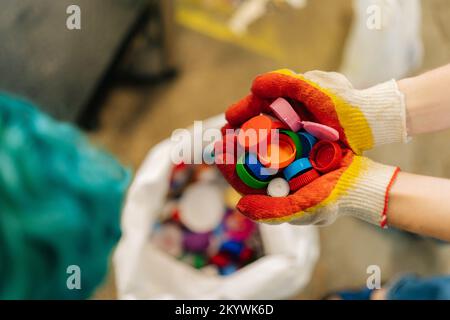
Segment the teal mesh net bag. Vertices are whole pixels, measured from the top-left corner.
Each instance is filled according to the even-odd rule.
[[[131,176],[130,172],[122,167],[114,158],[91,145],[85,137],[71,125],[57,122],[39,111],[30,103],[0,93],[0,299],[79,299],[88,298],[105,277],[112,248],[120,237],[120,211]],[[77,286],[76,275],[80,275],[80,290]],[[72,272],[71,266],[76,266],[80,272]]]

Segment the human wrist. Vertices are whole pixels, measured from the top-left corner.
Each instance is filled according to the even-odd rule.
[[[407,127],[408,135],[413,136],[418,134],[434,132],[446,129],[450,127],[450,97],[447,93],[448,87],[450,80],[450,65],[442,67],[414,77],[408,78],[398,81],[399,90],[405,95]]]

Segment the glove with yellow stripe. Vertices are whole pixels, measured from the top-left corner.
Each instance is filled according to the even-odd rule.
[[[341,144],[345,146],[341,163],[339,168],[322,176],[289,196],[281,198],[267,196],[264,189],[254,190],[245,185],[236,174],[235,162],[216,161],[218,167],[229,183],[243,195],[237,206],[238,210],[251,219],[259,222],[274,223],[288,222],[294,224],[330,224],[340,215],[351,215],[371,223],[385,226],[390,187],[400,169],[376,163],[362,156],[362,152],[382,144],[397,142],[405,142],[407,138],[404,95],[398,90],[396,81],[392,80],[365,90],[356,90],[345,77],[337,73],[314,71],[301,75],[288,70],[280,70],[258,76],[253,82],[251,94],[229,108],[226,113],[227,124],[226,128],[238,128],[247,120],[262,113],[272,114],[269,106],[274,100],[280,97],[288,99],[294,109],[304,121],[318,122],[333,128],[339,132]],[[217,156],[222,157],[226,152]]]

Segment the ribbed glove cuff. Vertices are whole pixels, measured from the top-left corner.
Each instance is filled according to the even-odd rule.
[[[339,201],[339,213],[353,216],[368,222],[385,228],[387,221],[386,215],[388,207],[390,189],[399,171],[399,168],[376,163],[367,158],[361,157],[357,157],[352,165],[360,166],[360,170],[350,170],[342,176],[342,183],[340,183],[340,187],[346,190],[343,196]]]

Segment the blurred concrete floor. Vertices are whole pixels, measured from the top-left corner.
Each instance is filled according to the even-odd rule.
[[[219,41],[181,27],[177,28],[177,48],[181,74],[173,81],[152,87],[135,88],[117,87],[112,90],[108,97],[101,115],[101,129],[92,135],[93,140],[102,145],[116,155],[125,164],[137,169],[151,147],[161,140],[168,137],[174,129],[191,125],[194,120],[201,120],[224,111],[227,106],[246,94],[255,75],[277,68],[286,67],[302,72],[310,69],[337,70],[341,59],[341,53],[350,24],[352,3],[348,0],[331,1],[327,0],[313,0],[305,9],[295,12],[290,10],[270,14],[254,24],[265,24],[264,19],[275,19],[280,16],[284,24],[283,41],[300,42],[303,48],[286,62],[281,63],[233,45]],[[310,284],[294,298],[307,299],[316,299],[333,290],[364,286],[368,277],[366,270],[369,265],[380,265],[383,283],[399,273],[440,274],[450,272],[450,246],[439,244],[429,239],[424,239],[392,230],[383,230],[349,218],[341,218],[331,226],[320,229],[321,239],[321,256]],[[440,176],[450,178],[450,131],[418,137],[407,145],[395,145],[383,147],[369,153],[375,160],[389,164],[400,165],[404,171]],[[450,3],[446,0],[423,0],[424,19],[423,36],[425,47],[425,58],[422,70],[429,69],[449,62],[450,52]],[[112,271],[94,298],[101,299],[116,298],[116,293]]]

